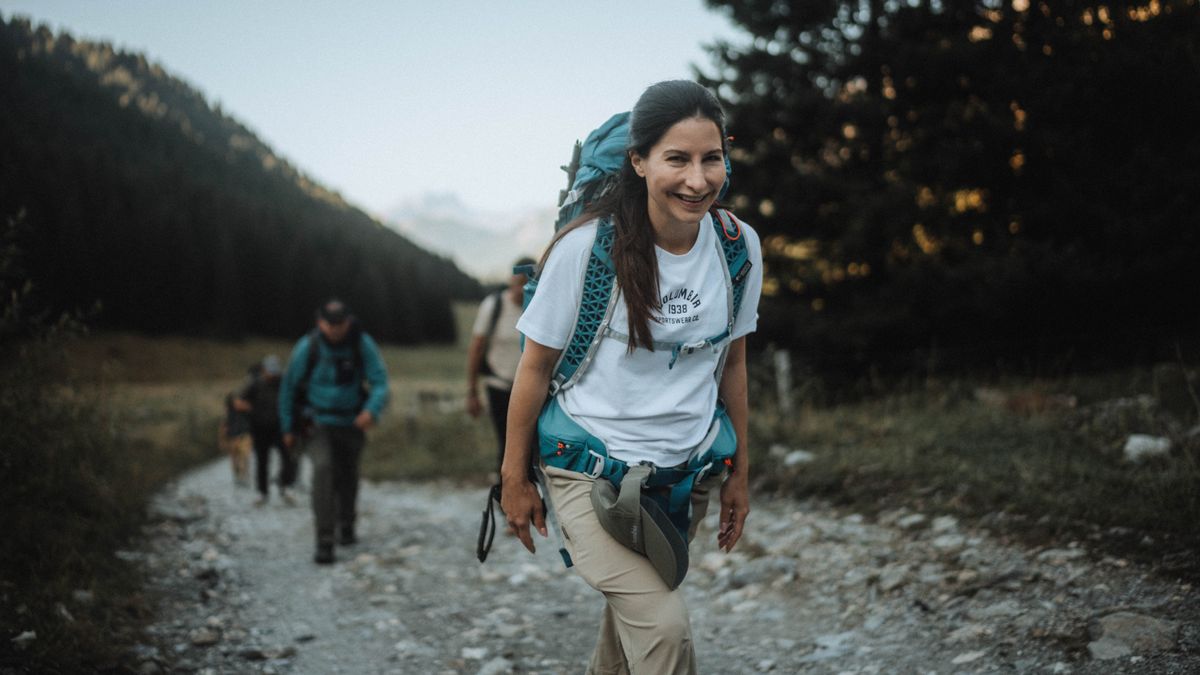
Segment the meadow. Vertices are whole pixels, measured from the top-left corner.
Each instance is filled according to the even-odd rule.
[[[235,342],[177,337],[150,338],[132,334],[104,334],[75,342],[68,351],[67,373],[82,389],[107,399],[129,437],[152,448],[192,458],[216,457],[215,438],[225,395],[236,390],[244,380],[248,367],[272,352],[286,361],[295,341],[252,339]],[[473,419],[465,413],[465,354],[475,307],[463,304],[455,308],[459,338],[455,344],[406,347],[383,344],[380,348],[389,373],[390,402],[377,427],[371,431],[363,462],[363,476],[374,480],[444,478],[482,481],[493,468],[497,444],[485,418]]]
[[[864,381],[855,400],[831,405],[819,379],[803,383],[794,411],[784,412],[773,402],[768,372],[760,369],[751,430],[760,467],[758,487],[801,497],[819,497],[872,516],[899,509],[933,515],[949,514],[982,524],[997,534],[1037,546],[1078,541],[1115,556],[1137,559],[1167,573],[1200,576],[1200,534],[1200,400],[1196,395],[1197,371],[1178,363],[1162,363],[1149,367],[1037,377],[992,374],[927,379],[883,386]],[[1168,439],[1172,449],[1162,455],[1131,462],[1123,448],[1132,433]],[[810,454],[789,464],[787,457],[798,449]]]

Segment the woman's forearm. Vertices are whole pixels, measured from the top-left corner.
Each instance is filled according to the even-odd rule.
[[[483,362],[485,349],[486,339],[482,336],[474,336],[471,341],[468,348],[467,367],[468,392],[477,392],[477,386],[479,373]]]
[[[734,458],[734,471],[747,477],[749,468],[748,429],[749,408],[748,401],[748,379],[746,365],[745,337],[736,340],[730,345],[720,385],[719,394],[724,403],[737,437],[737,447]]]
[[[557,362],[560,351],[543,346],[527,338],[525,348],[517,369],[508,409],[504,459],[501,474],[503,480],[525,480],[528,474],[527,469],[531,461],[531,454],[535,441],[537,419],[546,398],[553,369]]]

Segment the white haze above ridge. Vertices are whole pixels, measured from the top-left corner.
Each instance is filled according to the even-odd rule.
[[[461,269],[485,282],[503,281],[509,276],[513,262],[520,256],[538,257],[552,235],[556,209],[552,207],[508,212],[486,212],[473,209],[466,205],[454,193],[432,192],[407,200],[383,214],[383,222],[419,245],[453,260]]]

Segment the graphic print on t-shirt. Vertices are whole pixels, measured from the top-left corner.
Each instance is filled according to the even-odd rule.
[[[669,291],[661,297],[660,305],[652,318],[661,325],[675,325],[692,323],[700,321],[702,301],[699,293],[687,287],[683,287]]]

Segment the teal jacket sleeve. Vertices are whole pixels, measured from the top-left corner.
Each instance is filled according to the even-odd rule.
[[[293,349],[286,369],[281,380],[278,401],[280,425],[281,433],[292,433],[294,425],[292,404],[299,381],[303,376],[311,343],[307,335],[298,341]]]
[[[388,381],[386,367],[378,347],[374,340],[368,335],[363,333],[360,346],[366,378],[370,386],[370,391],[364,408],[372,413],[373,417],[378,420],[389,399]]]

